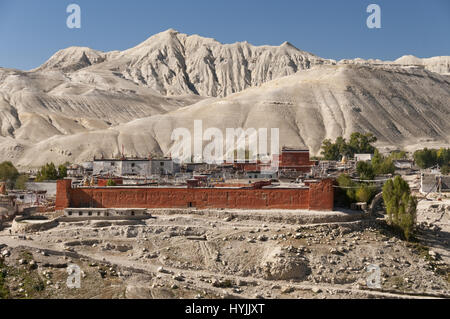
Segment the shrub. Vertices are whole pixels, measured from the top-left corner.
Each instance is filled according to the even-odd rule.
[[[116,186],[116,182],[114,180],[110,179],[109,178],[106,185],[109,186]]]
[[[375,188],[370,186],[371,185],[361,185],[356,191],[355,196],[357,201],[360,202],[366,202],[366,203],[370,202],[373,197],[375,194]]]
[[[445,165],[441,167],[441,173],[445,175],[446,175],[450,173],[450,169],[449,165]]]
[[[341,174],[337,179],[338,185],[344,188],[341,188],[341,192],[343,195],[345,204],[350,205],[350,203],[354,202],[356,201],[355,188],[345,188],[348,187],[355,187],[357,184],[351,180],[351,178],[346,174]]]

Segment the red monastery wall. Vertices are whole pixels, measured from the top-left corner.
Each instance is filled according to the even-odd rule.
[[[70,187],[71,180],[60,180],[57,186],[56,209],[60,210],[69,207],[118,208],[178,208],[195,207],[200,209],[207,208],[271,209],[299,209],[332,210],[334,194],[331,180],[324,180],[319,183],[311,184],[309,188],[264,188],[260,189],[212,188],[168,188],[120,187],[74,188]]]

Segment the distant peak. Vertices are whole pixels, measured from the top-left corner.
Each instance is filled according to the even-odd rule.
[[[286,46],[295,48],[295,46],[290,43],[291,42],[286,41],[282,43],[281,46]]]
[[[178,31],[172,28],[170,28],[166,30],[160,33],[180,33]]]

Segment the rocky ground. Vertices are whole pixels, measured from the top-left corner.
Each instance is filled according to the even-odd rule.
[[[405,298],[450,297],[449,282],[449,225],[450,201],[424,201],[419,203],[417,240],[410,243],[402,241],[391,231],[382,218],[364,218],[359,220],[338,222],[335,217],[318,224],[300,224],[291,217],[284,221],[275,213],[276,218],[254,219],[239,214],[190,212],[169,214],[153,211],[154,218],[143,221],[88,221],[64,223],[46,231],[26,234],[10,234],[7,226],[0,234],[0,297],[21,298]],[[66,285],[69,264],[77,264],[81,270],[81,288],[70,288]],[[380,288],[369,288],[366,282],[370,274],[367,269],[371,265],[380,266]]]

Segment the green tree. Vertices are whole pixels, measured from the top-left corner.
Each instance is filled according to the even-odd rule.
[[[409,241],[413,233],[416,222],[416,213],[417,201],[411,194],[410,189],[406,181],[403,180],[400,176],[396,176],[393,180],[391,179],[386,182],[383,187],[383,199],[388,214],[389,222],[392,226],[401,230],[405,238]]]
[[[322,149],[321,154],[325,160],[339,160],[340,154],[339,146],[338,145],[333,143],[330,139],[325,139],[322,144]]]
[[[437,164],[438,163],[437,158],[438,160],[437,154],[437,150],[424,148],[423,150],[417,150],[413,155],[415,163],[421,168],[423,169],[431,167]]]
[[[381,164],[374,166],[374,172],[376,175],[387,174],[394,174],[395,170],[395,166],[393,162],[390,158],[385,158]]]
[[[437,165],[441,166],[441,167],[450,165],[450,148],[440,148],[439,150],[433,149],[429,149],[425,148],[417,151],[413,154],[415,162],[419,167],[423,169],[431,167]]]
[[[351,134],[349,142],[345,141],[347,140],[341,136],[337,137],[334,143],[329,139],[324,140],[321,147],[322,149],[321,153],[325,160],[338,160],[344,156],[353,157],[355,153],[374,153],[376,148],[371,144],[376,142],[377,138],[371,133],[367,133],[363,134],[358,132],[355,132]]]
[[[14,188],[20,190],[25,190],[26,188],[26,182],[28,182],[29,178],[30,177],[26,174],[23,174],[19,175],[15,182]]]
[[[367,133],[363,134],[358,132],[355,132],[350,135],[349,145],[352,151],[352,156],[356,153],[368,153],[373,154],[375,150],[375,148],[372,144],[376,142],[377,138],[371,133]]]
[[[369,180],[373,180],[375,176],[374,170],[371,163],[369,162],[361,161],[357,163],[356,168],[357,172],[361,179]]]
[[[393,174],[395,171],[395,166],[394,164],[391,156],[387,157],[387,158],[380,154],[378,150],[376,149],[374,153],[374,155],[371,162],[372,163],[373,171],[375,175],[388,174]]]
[[[12,163],[9,161],[5,161],[0,164],[0,180],[6,183],[9,188],[12,188],[15,182],[15,181],[19,175],[19,173]]]
[[[55,166],[54,163],[50,162],[52,163],[48,163],[41,167],[41,168],[37,174],[36,179],[37,182],[41,182],[47,180],[57,180],[58,178],[58,171]]]
[[[440,148],[437,152],[437,161],[440,166],[449,166],[450,164],[450,148],[444,149],[446,148]]]
[[[67,168],[65,164],[62,164],[58,166],[58,177],[59,179],[63,179],[63,178],[67,177]]]

